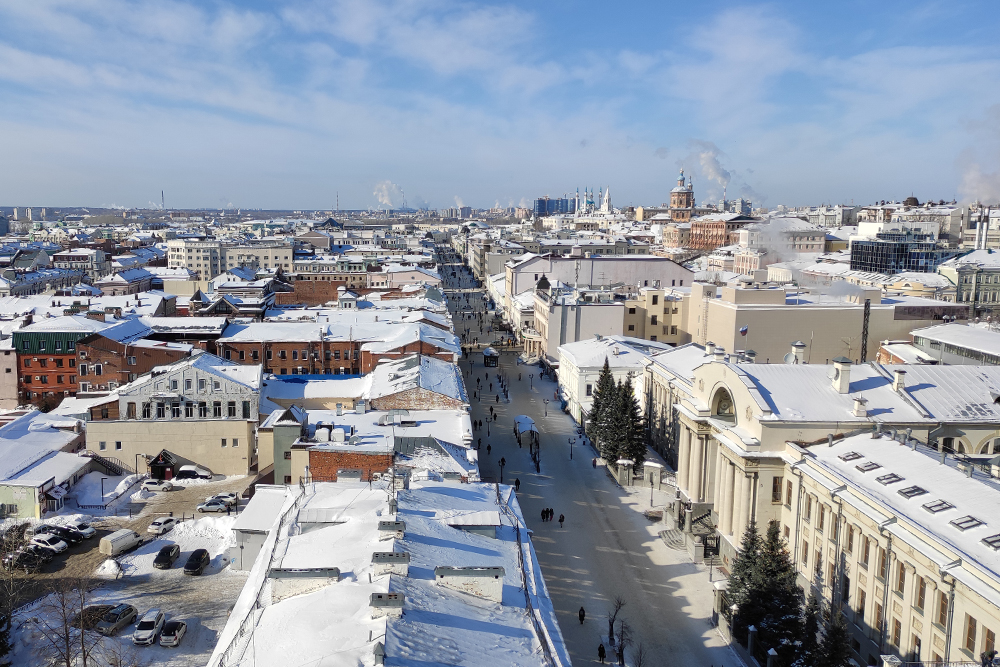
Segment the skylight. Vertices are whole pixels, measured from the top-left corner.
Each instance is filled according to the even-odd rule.
[[[859,452],[852,451],[841,455],[837,457],[846,462],[852,461],[863,457]]]
[[[923,505],[924,509],[932,513],[937,513],[951,509],[955,506],[945,500],[936,500]]]
[[[995,550],[1000,550],[1000,533],[983,539],[982,542],[991,547]]]
[[[870,461],[856,466],[856,470],[857,469],[862,472],[868,472],[876,469],[881,467],[881,465]]]
[[[884,485],[889,485],[903,480],[902,477],[895,473],[889,473],[880,476],[876,478],[878,482]]]
[[[908,499],[922,495],[927,493],[926,490],[918,486],[912,486],[905,488],[898,491],[899,494]]]
[[[963,531],[982,525],[984,522],[968,514],[967,516],[951,521],[951,524]]]

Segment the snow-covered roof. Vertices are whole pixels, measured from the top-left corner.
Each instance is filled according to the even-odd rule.
[[[378,420],[389,413],[382,411],[372,411],[366,412],[344,411],[338,416],[335,410],[308,410],[311,436],[320,424],[331,425],[335,428],[342,428],[349,433],[354,426],[358,447],[370,446],[375,449],[392,449],[394,445],[393,437],[418,438],[433,438],[457,445],[472,443],[471,417],[463,410],[409,410],[409,415],[405,419],[410,425],[405,426],[381,425]],[[324,448],[350,446],[346,443],[315,442],[315,447]]]
[[[268,532],[272,527],[285,506],[294,499],[293,487],[282,485],[269,485],[259,484],[255,486],[254,495],[241,512],[232,526],[232,530],[246,532]]]
[[[948,323],[931,326],[911,331],[911,336],[923,338],[962,348],[993,355],[1000,355],[1000,331],[995,331],[985,327],[980,327],[954,323]]]
[[[971,264],[984,268],[996,268],[1000,267],[1000,253],[991,249],[975,250],[958,257],[950,259],[942,263],[941,266],[952,267],[957,267],[962,265]]]
[[[16,476],[23,471],[69,445],[80,436],[74,429],[82,425],[79,420],[59,415],[52,415],[35,411],[31,411],[17,418],[0,428],[0,480],[6,480]]]
[[[559,346],[560,356],[569,360],[578,368],[591,368],[603,366],[604,360],[608,360],[610,366],[619,369],[631,369],[637,372],[647,364],[650,353],[672,349],[673,347],[665,343],[660,343],[623,336],[608,336],[599,338],[591,338]]]
[[[570,662],[515,496],[506,488],[501,494],[502,512],[498,512],[496,487],[483,484],[411,483],[411,489],[398,492],[398,514],[390,515],[383,481],[374,485],[340,482],[309,485],[297,516],[302,517],[319,512],[329,520],[307,531],[281,529],[258,559],[209,664],[216,667],[231,639],[236,639],[248,613],[255,613],[253,662],[310,664],[320,660],[326,667],[347,667],[371,663],[375,642],[381,642],[393,665],[463,664],[472,667],[501,665],[548,666],[533,620],[526,612],[523,585],[536,604],[536,618],[544,626],[545,640],[560,665]],[[258,611],[252,611],[258,587],[272,570],[332,568],[351,574],[336,582],[316,580],[316,586],[299,595],[277,597]],[[502,605],[445,587],[436,582],[435,567],[503,567]],[[371,564],[375,552],[405,552],[410,556],[408,576],[378,575]],[[447,521],[482,512],[495,515],[500,525],[494,538],[455,528]],[[371,597],[401,594],[405,616],[371,619]],[[404,538],[380,542],[379,521],[394,519],[406,523]],[[527,578],[523,581],[514,522],[520,525]],[[249,664],[249,653],[229,657],[227,665]]]
[[[369,375],[371,383],[365,398],[376,398],[395,394],[411,389],[420,388],[450,397],[464,402],[468,401],[460,370],[457,365],[437,358],[420,355],[413,355],[402,360],[379,363]]]

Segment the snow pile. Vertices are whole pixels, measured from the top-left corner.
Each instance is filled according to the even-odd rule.
[[[137,475],[119,476],[108,476],[95,471],[87,474],[73,487],[68,496],[76,500],[78,505],[104,505],[117,498],[142,476]],[[103,479],[103,497],[102,494],[102,477]]]
[[[224,555],[229,546],[236,543],[231,528],[237,517],[220,516],[181,522],[171,531],[158,538],[142,544],[134,551],[120,558],[125,573],[130,577],[154,572],[153,561],[158,551],[164,546],[175,543],[180,547],[183,559],[194,550],[203,548],[207,550],[212,559],[211,569],[221,568],[224,564]]]
[[[122,572],[122,569],[118,562],[113,559],[107,559],[99,566],[95,572],[95,576],[106,578],[116,578],[120,576]]]
[[[142,501],[154,496],[154,494],[145,488],[143,487],[137,491],[130,496],[130,501],[135,502]]]

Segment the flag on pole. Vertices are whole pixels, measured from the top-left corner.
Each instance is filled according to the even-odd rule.
[[[740,336],[746,336],[748,333],[748,325],[746,325],[739,329]]]

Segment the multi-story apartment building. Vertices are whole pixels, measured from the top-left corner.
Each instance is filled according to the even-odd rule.
[[[985,316],[1000,307],[1000,253],[989,249],[973,251],[960,257],[950,259],[940,264],[937,269],[938,273],[948,279],[951,286],[942,296],[944,300],[967,305],[971,318]]]
[[[252,269],[281,269],[286,273],[291,271],[293,267],[293,246],[290,241],[276,240],[269,240],[249,245],[223,245],[222,250],[222,261],[224,265],[221,270],[237,267],[244,267]]]
[[[639,289],[637,296],[625,301],[624,326],[624,336],[675,345],[682,344],[691,341],[686,325],[688,318],[687,308],[690,300],[676,290],[664,289],[657,287]]]
[[[689,245],[694,249],[709,250],[729,244],[733,233],[745,225],[758,220],[755,218],[739,214],[717,214],[705,215],[691,220],[690,238]]]
[[[189,344],[150,340],[143,338],[137,340],[132,336],[119,340],[113,329],[109,335],[100,332],[89,335],[77,341],[76,346],[78,358],[77,367],[81,391],[113,391],[160,366],[167,365],[191,355],[194,346]],[[153,334],[152,329],[147,329],[142,335]]]
[[[109,272],[108,256],[103,250],[86,248],[77,248],[56,253],[51,257],[55,268],[82,272],[93,281],[100,279]]]
[[[168,241],[168,267],[186,269],[196,272],[201,279],[209,280],[225,270],[222,253],[222,243],[217,240],[185,239],[175,239]]]
[[[201,279],[211,279],[230,268],[243,267],[254,269],[281,269],[287,273],[293,269],[293,247],[290,241],[270,240],[252,244],[236,244],[213,239],[175,239],[168,242],[168,267],[189,269],[198,273]]]
[[[538,335],[528,334],[523,336],[527,353],[541,357],[550,367],[558,365],[558,346],[592,337],[596,335],[609,336],[622,334],[624,303],[615,299],[613,292],[597,290],[571,290],[543,289],[544,284],[535,292],[535,309],[534,324]]]
[[[92,406],[87,431],[87,449],[100,455],[114,457],[125,462],[146,459],[152,477],[170,479],[181,465],[191,463],[199,465],[216,474],[247,475],[256,463],[255,429],[259,418],[259,396],[261,384],[261,366],[236,364],[205,353],[162,366],[126,385],[110,396],[108,403]]]

